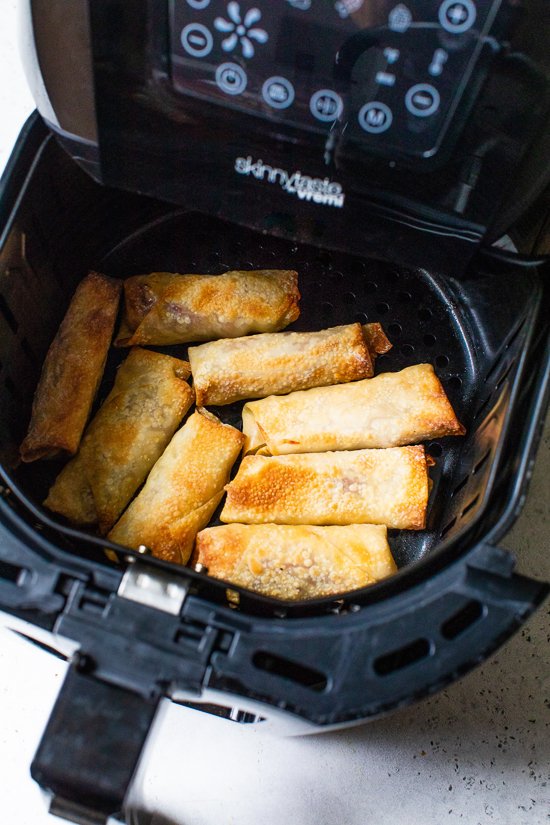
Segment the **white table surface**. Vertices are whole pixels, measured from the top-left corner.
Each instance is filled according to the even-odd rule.
[[[320,736],[279,738],[165,703],[133,792],[139,806],[156,813],[154,822],[159,825],[334,825],[399,824],[530,825],[547,822],[550,805],[550,732],[549,725],[550,669],[548,653],[548,609],[547,605],[504,647],[485,664],[434,698],[362,727]],[[37,649],[4,628],[0,630],[0,788],[2,792],[1,822],[7,825],[44,825],[60,821],[47,814],[44,799],[29,775],[30,764],[67,666],[61,661]],[[503,544],[517,553],[520,571],[543,577],[549,577],[549,511],[550,431],[547,426],[524,514]],[[5,164],[22,123],[33,107],[20,67],[15,44],[15,0],[0,0],[0,170]]]

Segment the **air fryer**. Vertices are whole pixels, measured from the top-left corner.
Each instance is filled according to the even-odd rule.
[[[282,714],[320,730],[370,719],[439,690],[482,661],[519,627],[549,592],[546,584],[517,574],[513,557],[497,546],[522,508],[549,392],[548,297],[543,260],[531,257],[524,236],[536,237],[546,222],[543,193],[548,180],[546,123],[549,100],[546,10],[543,3],[457,2],[265,2],[73,0],[33,0],[25,8],[29,40],[27,67],[40,112],[26,124],[1,184],[0,301],[1,395],[0,606],[29,638],[71,659],[71,667],[33,762],[32,775],[52,796],[52,810],[77,822],[102,821],[120,810],[161,697],[245,722]],[[42,362],[77,284],[91,268],[119,278],[147,271],[211,272],[276,267],[299,271],[302,312],[292,329],[312,330],[353,321],[380,321],[395,346],[377,362],[377,372],[394,371],[413,363],[431,362],[468,433],[464,439],[440,439],[426,445],[435,462],[427,530],[390,537],[399,573],[369,588],[315,601],[280,602],[217,580],[197,569],[172,565],[63,524],[40,505],[60,465],[16,463]],[[121,356],[111,351],[99,397],[104,398]],[[242,403],[214,410],[224,421],[239,426]],[[509,231],[524,254],[492,245]],[[520,217],[529,231],[517,232]]]

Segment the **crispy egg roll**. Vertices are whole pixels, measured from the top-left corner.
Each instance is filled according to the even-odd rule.
[[[125,306],[123,322],[115,343],[119,346],[144,345],[166,345],[225,338],[233,338],[253,333],[270,332],[282,329],[298,318],[300,294],[297,285],[297,272],[285,270],[256,270],[252,271],[231,271],[219,276],[196,274],[155,273],[131,277],[124,282]]]
[[[243,431],[245,435],[245,451],[273,455],[400,446],[450,435],[463,435],[466,431],[457,418],[441,384],[431,364],[418,364],[394,373],[383,373],[369,380],[296,392],[285,396],[273,396],[246,404],[243,410]]]
[[[190,374],[188,362],[137,347],[131,352],[118,370],[113,388],[85,432],[78,454],[66,465],[54,483],[44,504],[51,510],[80,525],[97,525],[103,535],[112,527],[167,445],[194,399],[194,392],[186,381]]]
[[[317,598],[364,587],[392,574],[397,570],[387,539],[387,529],[384,525],[358,524],[343,526],[298,526],[267,524],[257,525],[229,524],[225,526],[209,528],[198,533],[196,544],[197,560],[207,567],[209,575],[275,598],[290,600]]]
[[[196,535],[209,521],[221,499],[232,467],[242,447],[243,435],[238,430],[221,422],[208,412],[201,410],[193,414],[176,434],[152,470],[143,488],[109,534],[109,539],[135,549],[142,544],[149,546],[155,555],[165,560],[185,564],[191,553]]]
[[[268,395],[288,393],[297,390],[346,382],[373,376],[372,359],[361,324],[356,323],[313,332],[287,332],[269,333],[233,339],[224,339],[189,348],[189,356],[198,405],[223,405],[247,398],[261,398]]]
[[[27,434],[19,450],[24,463],[65,454],[74,455],[78,449],[104,369],[108,349],[111,341],[118,308],[121,282],[92,271],[78,286],[63,320],[46,356],[33,402],[31,419]]]
[[[383,524],[390,528],[424,529],[428,496],[428,479],[427,462],[423,445],[409,447],[268,457],[256,455],[244,457],[235,479],[227,487],[227,498],[220,517],[222,522],[239,522],[251,524],[274,523],[278,524],[339,525],[368,523]]]

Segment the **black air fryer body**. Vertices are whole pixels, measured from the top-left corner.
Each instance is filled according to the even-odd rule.
[[[161,696],[245,721],[283,711],[320,728],[371,718],[438,690],[478,663],[513,633],[546,595],[546,585],[515,574],[513,557],[496,546],[521,509],[548,398],[548,290],[540,270],[497,255],[488,246],[535,202],[547,181],[549,90],[544,3],[450,1],[402,3],[362,0],[237,3],[212,0],[31,0],[27,6],[28,70],[45,123],[34,115],[25,128],[2,183],[0,198],[0,360],[4,389],[1,399],[0,606],[29,637],[65,654],[78,650],[32,766],[34,777],[53,794],[53,809],[75,821],[96,821],[119,809]],[[287,604],[228,587],[202,573],[130,551],[56,521],[40,504],[59,466],[17,466],[14,457],[25,430],[43,358],[79,280],[92,268],[120,278],[148,270],[212,272],[275,266],[298,270],[303,312],[293,329],[316,329],[353,320],[382,322],[394,346],[377,367],[385,372],[423,361],[432,362],[468,434],[464,439],[441,439],[427,446],[436,461],[427,530],[390,537],[400,572],[385,582],[338,598]],[[120,357],[111,352],[99,400],[105,396]],[[242,404],[216,410],[225,421],[238,425]]]

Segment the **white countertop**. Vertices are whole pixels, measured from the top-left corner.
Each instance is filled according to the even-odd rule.
[[[537,825],[546,821],[550,803],[550,765],[548,621],[546,606],[506,645],[485,664],[437,696],[359,728],[316,736],[280,738],[165,703],[133,794],[141,807],[156,812],[155,825],[331,825],[383,825],[393,823],[432,825],[463,822],[467,825]],[[60,821],[48,815],[41,793],[29,776],[29,766],[67,666],[6,630],[0,628],[0,786],[2,790],[2,822],[8,825],[40,825]],[[546,428],[524,514],[502,545],[517,552],[521,572],[549,578],[549,515],[550,427]],[[16,0],[0,0],[0,170],[4,166],[23,121],[32,108],[14,45]]]

